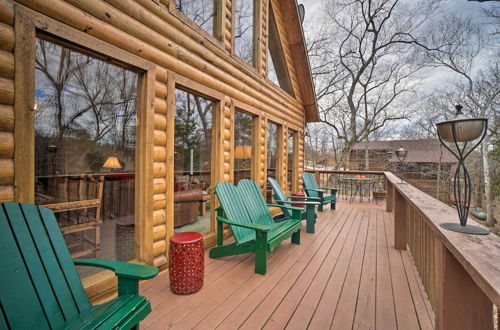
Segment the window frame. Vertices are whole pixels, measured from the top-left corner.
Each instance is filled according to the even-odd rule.
[[[236,17],[236,7],[233,2],[232,7],[232,19],[233,17],[231,36],[232,41],[231,46],[231,56],[240,63],[247,66],[247,67],[252,68],[255,72],[261,74],[259,69],[261,58],[261,43],[262,17],[262,8],[263,0],[251,0],[253,3],[253,24],[252,47],[252,63],[247,62],[236,54],[235,51],[236,42],[235,33],[236,23],[235,25]],[[249,1],[247,0],[234,0],[237,1]]]
[[[206,245],[215,243],[217,237],[215,215],[215,204],[214,183],[220,181],[222,168],[218,162],[220,160],[218,156],[222,147],[219,142],[220,135],[219,133],[223,127],[222,103],[224,99],[224,94],[196,82],[171,71],[167,71],[167,153],[173,155],[174,148],[175,128],[175,93],[176,89],[182,90],[189,93],[195,94],[201,97],[211,100],[214,104],[212,112],[211,161],[211,174],[210,178],[212,183],[210,191],[211,196],[210,205],[210,231],[202,234]],[[173,189],[167,189],[167,238],[175,233],[174,224],[174,199],[173,195],[174,177],[174,156],[167,158],[167,188],[169,185]]]
[[[37,36],[41,36],[64,47],[69,47],[85,54],[128,69],[138,73],[136,108],[136,135],[135,168],[136,177],[141,179],[135,181],[135,195],[134,200],[136,233],[135,238],[136,259],[152,261],[153,249],[152,220],[150,214],[153,210],[153,172],[153,138],[155,84],[156,66],[150,62],[99,39],[82,32],[25,7],[18,6],[16,10],[15,23],[16,50],[15,57],[16,64],[15,81],[15,90],[24,92],[17,94],[14,109],[15,122],[14,135],[16,146],[14,154],[14,167],[16,172],[24,175],[15,175],[14,181],[15,187],[15,201],[34,204],[35,160],[35,121],[34,114],[35,92],[35,60],[36,40]]]

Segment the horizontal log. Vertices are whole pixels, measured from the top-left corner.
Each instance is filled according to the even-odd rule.
[[[5,23],[9,25],[14,25],[14,6],[10,0],[0,0],[0,22]]]
[[[153,255],[155,256],[159,256],[166,253],[167,247],[165,240],[161,240],[153,243]]]
[[[14,81],[10,79],[2,78],[0,78],[0,103],[2,104],[13,105],[14,101]]]
[[[0,186],[0,202],[10,202],[14,200],[14,186],[12,185],[3,185],[5,186]]]
[[[166,145],[167,138],[166,137],[166,132],[164,131],[155,130],[154,133],[154,145],[158,146],[162,146]]]
[[[14,48],[15,39],[14,34],[14,30],[12,26],[2,23],[0,23],[0,50],[9,51],[7,52],[12,52]]]
[[[13,184],[14,174],[14,163],[13,159],[0,159],[0,185],[11,185]]]
[[[165,163],[155,162],[153,166],[153,174],[154,178],[161,178],[166,176],[166,167]]]
[[[298,121],[302,119],[299,114],[301,110],[296,99],[283,100],[283,96],[277,100],[269,91],[273,88],[261,79],[254,80],[227,64],[227,60],[222,60],[216,57],[210,60],[205,60],[194,54],[192,48],[186,49],[179,46],[157,31],[165,32],[172,29],[165,25],[164,21],[152,14],[146,15],[144,10],[131,0],[125,7],[123,1],[112,1],[113,5],[126,12],[130,11],[132,7],[139,9],[132,14],[140,21],[132,20],[121,11],[113,7],[97,1],[89,2],[83,2],[76,0],[67,0],[80,9],[86,11],[119,29],[120,33],[126,32],[126,36],[119,38],[120,43],[126,42],[128,48],[142,49],[144,58],[147,53],[146,49],[153,47],[176,59],[161,64],[188,77],[208,86],[213,87],[224,93],[240,99],[244,102],[256,107],[266,107],[269,112],[280,118],[285,119],[283,115],[288,113],[291,117]],[[64,16],[61,12],[65,4],[60,4],[55,0],[45,0],[44,4],[48,7],[50,3],[54,3],[48,11],[64,22],[69,24],[77,22],[73,16],[83,18],[84,15],[73,14],[70,8],[64,8]],[[102,21],[89,22],[89,20],[85,20],[83,30],[90,34],[96,34],[97,28],[102,26]],[[132,36],[138,39],[142,42],[139,47],[132,46]],[[39,8],[39,2],[35,4],[26,0],[19,1],[29,6]],[[232,93],[221,89],[220,82],[224,82],[226,86],[231,86]],[[108,38],[118,38],[119,32],[106,33]],[[205,74],[209,76],[211,80],[216,79],[219,83],[204,83],[203,80],[208,79]],[[174,37],[177,41],[185,37],[184,33],[179,33]],[[156,22],[155,28],[146,27],[152,20]],[[209,53],[200,45],[193,43],[192,47],[202,47],[202,52]],[[290,105],[295,105],[295,111],[291,111]],[[211,63],[217,63],[220,68]],[[234,93],[240,96],[230,95]],[[186,64],[190,69],[185,68]],[[53,8],[57,8],[57,13]]]
[[[13,132],[14,126],[14,111],[13,106],[0,104],[0,131],[4,131]]]
[[[161,114],[155,114],[154,117],[154,129],[156,130],[165,131],[167,123],[166,116]]]
[[[161,114],[165,115],[167,111],[166,99],[156,97],[155,100],[155,113],[157,114]]]
[[[153,260],[153,265],[156,267],[161,268],[163,266],[167,265],[168,262],[166,257],[163,255],[161,256],[155,257]]]
[[[0,158],[5,159],[13,159],[14,149],[14,137],[13,133],[9,132],[0,132]]]
[[[0,77],[6,78],[9,79],[13,79],[14,75],[14,56],[11,52],[1,51],[0,49]]]
[[[166,161],[167,157],[167,152],[165,147],[161,146],[154,146],[153,154],[153,158],[155,162],[162,162]]]
[[[153,183],[153,190],[154,194],[158,194],[163,193],[163,195],[166,191],[166,186],[167,186],[165,178],[154,178]]]
[[[155,95],[158,99],[159,98],[165,99],[167,96],[167,89],[166,85],[162,83],[157,81],[155,84]]]
[[[161,209],[153,211],[153,225],[155,226],[163,224],[167,223],[166,222],[166,213],[165,209]]]
[[[163,200],[155,200],[153,204],[153,210],[158,210],[167,208],[166,207],[166,200],[162,199]]]
[[[153,229],[153,239],[154,241],[165,240],[166,236],[166,225],[162,224],[163,225],[154,226]]]

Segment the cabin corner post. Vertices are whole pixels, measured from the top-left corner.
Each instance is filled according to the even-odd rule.
[[[303,186],[302,175],[301,175],[304,171],[304,133],[305,132],[301,131],[298,134],[298,155],[297,172],[297,176],[298,178],[297,183],[297,187],[296,191],[302,191]]]
[[[19,202],[30,203],[34,202],[35,165],[33,160],[35,153],[34,128],[35,110],[34,106],[35,74],[35,46],[36,38],[35,27],[26,13],[17,6],[15,11],[14,34],[12,37],[15,39],[14,56],[15,69],[14,78],[14,83],[12,90],[12,98],[6,99],[4,103],[9,103],[14,105],[14,135],[11,142],[13,151],[14,165],[14,200]],[[15,90],[23,92],[14,93]]]
[[[266,161],[267,149],[266,138],[267,132],[266,127],[267,119],[263,116],[254,116],[252,120],[253,137],[252,154],[252,161],[251,176],[254,181],[257,182],[262,191],[264,191],[266,184]]]
[[[442,330],[453,329],[455,330],[478,329],[494,329],[493,322],[493,304],[486,295],[479,287],[459,262],[440,240],[436,236],[434,244],[435,248],[435,257],[434,261],[435,273],[436,306],[435,309],[435,330]]]
[[[394,200],[393,201],[394,192],[394,188],[395,190],[393,183],[386,177],[386,211],[388,212],[392,212],[393,210],[393,206]]]
[[[394,211],[393,215],[394,217],[394,243],[395,249],[406,250],[407,246],[407,203],[405,199],[399,191],[395,189],[394,194],[394,199],[393,203]]]

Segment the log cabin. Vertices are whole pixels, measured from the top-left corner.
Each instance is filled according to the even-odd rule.
[[[55,211],[62,231],[74,256],[94,256],[149,264],[165,269],[168,262],[168,240],[176,231],[202,231],[206,248],[215,245],[215,199],[212,189],[219,180],[236,182],[242,178],[252,178],[265,192],[267,176],[274,176],[287,192],[298,191],[304,164],[304,130],[306,123],[318,120],[317,107],[298,6],[294,0],[0,0],[0,202],[15,201],[45,205]],[[85,273],[81,272],[88,294],[95,299],[109,291],[111,278],[104,273]]]

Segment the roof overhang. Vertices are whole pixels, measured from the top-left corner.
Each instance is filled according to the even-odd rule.
[[[288,0],[279,2],[283,16],[287,25],[287,35],[292,57],[300,84],[302,98],[305,110],[305,122],[315,122],[319,121],[319,117],[316,97],[313,79],[312,78],[311,71],[304,34],[298,8],[297,0]]]

